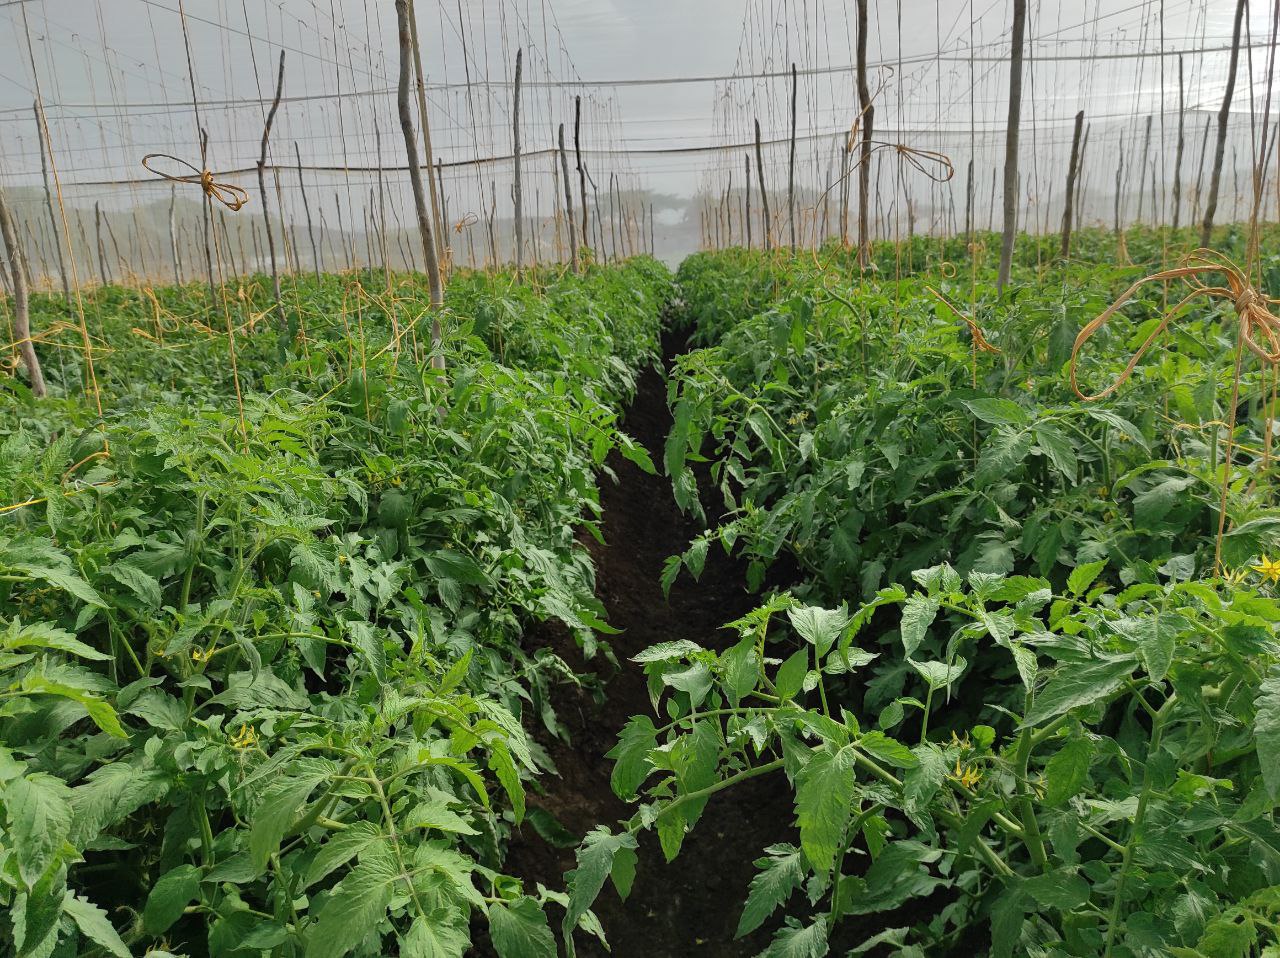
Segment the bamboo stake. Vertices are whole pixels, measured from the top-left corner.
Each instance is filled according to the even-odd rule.
[[[1242,21],[1247,0],[1238,0],[1234,20],[1232,44],[1223,102],[1218,115],[1218,125],[1214,161],[1200,239],[1200,246],[1209,247],[1217,207],[1231,104],[1234,93],[1238,63]]]
[[[265,121],[261,142],[260,155],[257,166],[257,178],[262,201],[262,214],[271,269],[272,293],[276,322],[284,324],[284,315],[274,235],[271,220],[269,198],[265,183],[265,174],[270,134],[279,106],[283,88],[285,60],[285,50],[280,50],[277,83],[274,97]]]
[[[761,128],[757,117],[754,122],[757,175],[763,210],[762,232],[765,250],[772,250],[772,225],[764,176],[764,169],[762,157]]]
[[[797,245],[795,208],[795,163],[798,83],[796,66],[794,62],[791,69],[792,79],[792,87],[790,121],[790,135],[788,181],[788,208],[790,245],[792,253],[796,253]],[[866,0],[859,0],[861,5]]]
[[[569,241],[572,273],[578,274],[580,269],[579,260],[579,246],[575,236],[575,219],[573,205],[571,182],[569,175],[567,156],[565,149],[565,135],[564,124],[560,122],[558,130],[559,156],[562,173],[567,216],[567,230]]]
[[[410,179],[428,279],[432,316],[431,337],[432,348],[431,367],[438,369],[445,369],[444,358],[440,351],[442,332],[439,315],[443,305],[443,293],[436,242],[427,209],[417,151],[417,140],[413,125],[409,101],[410,63],[411,54],[410,45],[409,0],[396,0],[400,61],[397,94],[398,113],[405,145]],[[425,132],[427,115],[420,101],[420,110]]]
[[[170,251],[175,285],[181,285],[181,267],[175,222],[176,186],[171,186],[171,193],[168,211],[168,228],[170,244]]]
[[[295,152],[297,164],[297,171],[301,196],[307,225],[307,231],[313,255],[313,270],[316,280],[319,281],[322,268],[322,264],[314,230],[312,218],[304,180],[300,152],[297,142],[295,141]]]
[[[1008,115],[1006,131],[1004,185],[1004,218],[1000,265],[997,280],[997,291],[1002,291],[1009,281],[1011,270],[1017,221],[1018,147],[1021,99],[1022,69],[1026,11],[1026,0],[1013,0],[1013,18],[1010,65],[1011,70]]]
[[[516,53],[512,114],[514,177],[513,190],[515,222],[514,226],[515,248],[515,270],[518,278],[522,268],[523,256],[523,204],[521,156],[520,105],[520,93],[522,73],[522,47]]]
[[[64,297],[69,305],[71,300],[70,288],[65,261],[55,214],[48,172],[47,148],[38,103],[32,102],[38,136],[43,186],[49,220],[53,232],[54,244]]]
[[[1074,207],[1074,201],[1084,117],[1084,110],[1079,110],[1075,118],[1071,152],[1069,161],[1063,217],[1060,255],[1063,260],[1069,259]]]
[[[415,6],[413,0],[408,0],[409,35],[413,56],[419,117],[422,126],[423,146],[429,170],[434,160],[430,130],[429,116],[425,93],[425,86]],[[428,175],[432,215],[433,235],[437,245],[436,253],[437,261],[444,256],[444,233],[447,225],[442,218],[442,211],[434,183]]]
[[[858,173],[859,193],[858,262],[863,269],[870,265],[870,235],[869,201],[874,109],[868,86],[866,74],[867,26],[867,0],[857,0],[856,78],[862,130],[862,138]]]
[[[575,95],[574,138],[576,167],[579,176],[582,211],[581,243],[585,247],[590,245],[590,236],[586,190],[586,171],[582,161],[580,137],[581,113],[581,97]]]
[[[41,368],[32,340],[29,310],[29,292],[24,267],[25,255],[20,245],[3,189],[0,189],[0,236],[7,250],[13,286],[14,334],[19,354],[27,370],[32,394],[38,398],[46,396],[46,387]]]
[[[1144,142],[1141,162],[1138,167],[1138,203],[1136,223],[1141,224],[1143,219],[1144,181],[1149,159],[1149,153],[1152,122],[1152,117],[1149,113],[1145,122]]]
[[[1184,150],[1185,94],[1183,64],[1183,59],[1181,54],[1178,58],[1178,118],[1177,137],[1173,178],[1173,204],[1172,227],[1176,231],[1180,225],[1182,191],[1181,172]]]
[[[99,270],[101,285],[105,287],[108,283],[108,279],[105,261],[105,249],[102,238],[101,230],[102,216],[99,202],[95,201],[94,207],[95,237]]]

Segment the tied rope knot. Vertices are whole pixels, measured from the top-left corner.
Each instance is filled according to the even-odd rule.
[[[142,157],[141,164],[150,172],[172,182],[185,183],[199,185],[206,196],[221,203],[233,212],[238,211],[250,201],[249,193],[243,188],[234,184],[216,182],[212,171],[208,169],[201,169],[175,156],[159,153],[153,153]],[[152,167],[149,161],[154,159],[166,159],[179,164],[190,170],[191,174],[174,174]]]
[[[1280,301],[1265,295],[1250,284],[1243,270],[1226,256],[1214,250],[1201,248],[1184,256],[1175,267],[1154,273],[1135,282],[1108,308],[1084,327],[1075,339],[1069,365],[1071,388],[1084,401],[1094,401],[1112,394],[1130,379],[1137,365],[1181,311],[1198,297],[1229,300],[1237,315],[1239,343],[1268,365],[1280,365],[1280,317],[1270,311],[1270,307]],[[1133,354],[1122,371],[1112,383],[1100,392],[1087,394],[1080,390],[1077,379],[1077,365],[1081,349],[1144,284],[1167,281],[1181,279],[1190,286],[1190,292],[1178,303],[1165,311],[1155,327]],[[1208,285],[1201,278],[1215,273],[1225,281],[1225,285]]]

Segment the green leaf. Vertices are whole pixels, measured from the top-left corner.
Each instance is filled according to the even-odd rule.
[[[748,897],[738,924],[735,937],[740,938],[758,929],[790,896],[802,884],[805,874],[801,859],[800,850],[789,844],[778,844],[766,849],[766,857],[756,860],[755,864],[760,870],[751,882]]]
[[[305,777],[291,777],[277,780],[268,786],[251,819],[248,846],[253,867],[258,874],[264,869],[270,856],[278,851],[280,844],[290,827],[299,816],[300,811],[310,793],[324,775],[313,774]]]
[[[1105,698],[1121,686],[1134,670],[1137,662],[1131,655],[1115,659],[1102,659],[1081,663],[1068,663],[1057,667],[1046,686],[1035,699],[1032,709],[1023,720],[1030,725],[1042,724],[1075,708],[1087,705]]]
[[[486,586],[490,584],[490,578],[469,555],[452,550],[444,549],[426,556],[424,560],[429,570],[436,576],[443,579],[450,579],[467,585]]]
[[[116,738],[127,739],[127,734],[120,723],[116,711],[108,702],[88,690],[50,679],[41,674],[33,672],[25,675],[20,684],[21,691],[30,693],[54,695],[74,701],[83,707],[90,720],[104,732]]]
[[[142,915],[143,927],[147,934],[157,936],[162,934],[181,917],[186,906],[199,897],[200,870],[191,864],[182,864],[161,875],[154,884],[147,898]]]
[[[631,717],[619,736],[619,741],[606,755],[615,761],[610,780],[612,789],[617,796],[625,800],[635,796],[636,791],[654,767],[647,757],[649,751],[656,747],[656,729],[651,719],[644,715],[637,715]]]
[[[787,658],[779,668],[775,677],[775,689],[777,694],[782,701],[792,700],[801,690],[808,670],[809,652],[808,647],[800,649]]]
[[[1072,872],[1060,869],[1054,872],[1039,875],[1025,880],[1022,884],[1024,891],[1043,906],[1054,908],[1064,912],[1081,906],[1088,902],[1090,895],[1090,887],[1087,881]]]
[[[488,913],[491,940],[499,958],[556,958],[557,951],[554,937],[548,926],[546,916],[535,900],[527,896],[523,896],[508,904],[496,903],[489,906]]]
[[[829,952],[827,919],[820,916],[815,923],[806,926],[790,923],[778,931],[768,949],[762,954],[761,958],[824,958]]]
[[[1067,582],[1068,588],[1072,595],[1079,596],[1088,590],[1106,566],[1108,560],[1099,560],[1080,565],[1069,574]]]
[[[512,805],[514,818],[517,825],[523,821],[526,807],[525,791],[517,768],[507,745],[501,740],[490,741],[489,767],[494,773]]]
[[[914,769],[920,764],[920,759],[904,744],[878,731],[870,731],[863,734],[858,743],[859,747],[870,754],[875,759],[902,769]]]
[[[577,852],[577,867],[565,875],[569,896],[563,927],[563,935],[568,942],[580,918],[587,913],[611,872],[613,860],[619,849],[636,849],[638,845],[634,836],[628,833],[612,834],[605,826],[599,826],[585,837]]]
[[[965,400],[964,404],[977,419],[991,425],[1009,425],[1020,426],[1025,425],[1030,421],[1028,413],[1020,406],[1011,400],[1003,398],[982,398],[973,400]]]
[[[673,660],[683,658],[703,652],[703,648],[696,643],[689,640],[672,640],[659,643],[649,647],[632,657],[630,661],[640,664]]]
[[[831,610],[813,606],[803,606],[790,608],[787,613],[792,626],[800,636],[816,647],[816,654],[819,658],[825,655],[851,621],[848,611],[844,608]]]
[[[305,958],[343,958],[362,941],[369,931],[384,918],[400,873],[389,849],[378,845],[335,887],[320,909],[315,921],[308,928]]]
[[[1075,483],[1078,470],[1078,461],[1072,441],[1067,435],[1054,426],[1047,423],[1039,422],[1033,427],[1037,446],[1043,454],[1047,456],[1056,468],[1069,483]]]
[[[52,542],[32,536],[14,540],[0,539],[0,569],[44,581],[74,596],[89,605],[105,608],[106,604],[102,597],[75,572],[70,558],[55,547]]]
[[[1254,725],[1254,735],[1264,783],[1268,792],[1273,800],[1280,799],[1280,666],[1273,666],[1266,678],[1262,682],[1255,702],[1256,714]]]
[[[747,636],[719,656],[717,668],[721,675],[723,686],[729,697],[731,706],[736,706],[741,699],[755,689],[760,679],[760,670],[753,636]]]
[[[1086,736],[1070,738],[1045,764],[1045,789],[1044,804],[1053,807],[1060,806],[1079,792],[1086,782],[1093,753],[1093,744]]]
[[[162,602],[161,586],[158,580],[135,566],[118,561],[107,568],[108,574],[126,587],[150,607],[158,609]]]
[[[1032,434],[1024,429],[1015,431],[1003,426],[998,428],[983,444],[979,457],[974,479],[977,487],[984,488],[1003,478],[1026,458],[1033,444]]]
[[[71,633],[56,627],[52,623],[42,622],[24,625],[14,619],[0,638],[0,646],[7,649],[32,648],[64,652],[78,657],[95,661],[107,661],[111,659],[110,655],[99,651],[75,638]]]
[[[382,839],[378,826],[369,821],[359,821],[330,837],[311,861],[305,877],[303,887],[308,887],[323,879],[358,855],[362,854],[371,844]]]
[[[466,917],[455,909],[442,907],[432,910],[428,915],[415,918],[407,935],[402,938],[399,958],[461,958],[468,951],[471,944]]]
[[[118,958],[131,958],[131,953],[108,918],[106,912],[92,903],[69,892],[63,902],[63,913],[71,917],[83,935]]]
[[[824,873],[832,869],[849,819],[855,785],[853,747],[847,746],[833,752],[828,748],[815,751],[797,775],[795,801],[802,851],[815,872]]]
[[[432,829],[450,834],[471,835],[480,834],[465,818],[448,808],[447,802],[442,798],[432,798],[415,806],[404,820],[401,830],[421,828]]]
[[[61,780],[45,773],[36,773],[10,782],[2,794],[9,821],[7,838],[15,852],[19,875],[29,888],[58,860],[63,843],[68,837],[72,823],[72,813],[69,801],[70,791]]]
[[[906,657],[912,656],[922,643],[939,610],[939,603],[937,599],[914,592],[904,603],[902,613],[900,631]]]
[[[610,878],[621,900],[625,901],[629,896],[633,885],[638,863],[638,856],[635,850],[625,847],[620,847],[616,851],[610,872]]]
[[[908,658],[909,663],[925,680],[932,690],[936,690],[948,687],[960,678],[967,666],[967,661],[962,657],[957,656],[954,661],[950,663],[933,661],[923,662]]]

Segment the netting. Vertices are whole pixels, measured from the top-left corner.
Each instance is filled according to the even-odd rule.
[[[515,54],[523,50],[520,121],[524,259],[565,261],[575,241],[609,257],[649,248],[673,260],[700,245],[746,243],[751,182],[753,242],[765,236],[758,184],[769,192],[773,238],[807,245],[857,232],[856,155],[847,148],[858,121],[856,4],[826,0],[774,0],[626,9],[536,0],[420,1],[414,16],[431,150],[421,152],[452,263],[477,266],[514,259]],[[284,58],[279,108],[265,153],[264,184],[279,215],[279,256],[288,270],[422,266],[396,105],[397,28],[394,4],[357,0],[55,2],[23,0],[0,5],[0,169],[37,287],[55,288],[63,271],[80,283],[199,278],[209,269],[200,188],[158,177],[139,163],[145,154],[168,154],[248,191],[252,199],[239,214],[215,203],[208,229],[222,238],[227,274],[265,270],[269,244],[255,179],[280,56]],[[1019,227],[1052,233],[1061,223],[1077,113],[1083,112],[1074,214],[1081,225],[1186,224],[1203,218],[1233,44],[1239,61],[1225,137],[1219,221],[1247,217],[1251,169],[1257,158],[1273,17],[1263,4],[1250,9],[1233,38],[1235,4],[1205,0],[1039,0],[1028,7],[1020,127]],[[1010,2],[898,0],[870,4],[865,65],[879,149],[870,162],[869,236],[876,239],[1000,228],[1003,157],[1009,96]],[[954,177],[905,161],[899,144],[949,157]],[[1279,176],[1263,214],[1280,219]],[[565,172],[577,211],[572,232],[564,198]],[[191,174],[175,161],[160,161],[166,173]],[[763,169],[755,169],[757,122]],[[559,159],[562,123],[567,163]]]

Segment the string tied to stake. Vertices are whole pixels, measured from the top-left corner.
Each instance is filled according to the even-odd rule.
[[[221,203],[233,212],[238,211],[249,202],[250,197],[248,191],[237,185],[215,181],[213,172],[208,169],[201,169],[180,158],[168,154],[154,153],[142,157],[141,164],[150,172],[166,180],[175,182],[199,185],[206,196]],[[191,170],[191,174],[172,174],[151,166],[149,161],[155,159],[167,159]]]
[[[1270,311],[1270,306],[1280,302],[1265,295],[1251,285],[1243,270],[1226,256],[1214,250],[1201,248],[1184,256],[1175,267],[1154,273],[1136,281],[1102,313],[1085,326],[1075,338],[1069,365],[1071,388],[1084,401],[1095,401],[1112,394],[1130,379],[1137,365],[1181,311],[1196,298],[1223,299],[1232,303],[1237,317],[1239,342],[1268,366],[1280,364],[1280,317]],[[1078,358],[1083,347],[1143,285],[1170,281],[1180,279],[1191,287],[1190,292],[1175,305],[1164,312],[1157,324],[1133,354],[1120,374],[1109,386],[1097,393],[1087,394],[1080,389],[1077,377]],[[1220,275],[1226,285],[1208,285],[1201,277]]]

